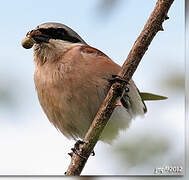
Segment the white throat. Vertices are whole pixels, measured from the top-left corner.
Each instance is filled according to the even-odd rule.
[[[48,61],[55,61],[59,59],[63,54],[71,48],[75,46],[81,45],[81,43],[74,43],[66,41],[56,39],[51,39],[50,38],[49,43],[34,44],[34,61],[39,61],[43,64]]]

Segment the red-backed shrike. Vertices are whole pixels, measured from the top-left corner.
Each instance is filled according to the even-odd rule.
[[[106,55],[102,52],[90,46],[74,31],[70,28],[60,23],[45,23],[40,25],[35,29],[27,33],[26,39],[23,42],[23,47],[30,48],[34,45],[34,58],[35,68],[34,79],[39,101],[44,111],[51,123],[63,133],[66,137],[75,139],[79,138],[83,138],[103,101],[109,89],[110,85],[109,80],[120,71],[121,67],[114,62]],[[140,93],[132,80],[128,84],[129,92],[123,95],[119,102],[120,106],[116,107],[111,117],[100,138],[102,141],[109,142],[117,136],[119,131],[127,128],[132,118],[138,115],[143,115],[146,111],[146,107]],[[152,99],[156,100],[156,96],[151,94]],[[157,98],[162,99],[158,95]]]

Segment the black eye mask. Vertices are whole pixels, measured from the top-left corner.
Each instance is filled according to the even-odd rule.
[[[58,39],[70,42],[75,43],[81,42],[81,40],[76,37],[72,36],[63,28],[48,28],[46,29],[42,28],[37,29],[43,34],[41,35],[49,39]]]

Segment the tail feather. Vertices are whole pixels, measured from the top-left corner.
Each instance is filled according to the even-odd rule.
[[[142,92],[140,92],[140,95],[143,101],[147,101],[158,100],[163,100],[167,99],[167,97],[154,94],[150,93]]]

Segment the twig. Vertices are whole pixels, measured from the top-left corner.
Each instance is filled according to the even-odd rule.
[[[79,151],[79,155],[72,152],[72,157],[71,162],[67,170],[66,175],[80,175],[84,167],[87,160],[94,148],[97,142],[100,135],[108,121],[113,111],[116,106],[116,101],[121,96],[123,92],[125,87],[125,83],[115,82],[111,87],[104,101],[92,123],[84,139],[84,144],[80,145]],[[141,33],[135,42],[126,60],[123,65],[121,70],[119,76],[123,78],[128,82],[129,82],[133,75],[138,65],[147,49],[157,32],[163,30],[162,23],[163,25],[164,20],[168,19],[167,13],[170,7],[174,0],[158,0],[154,9],[148,20]]]

